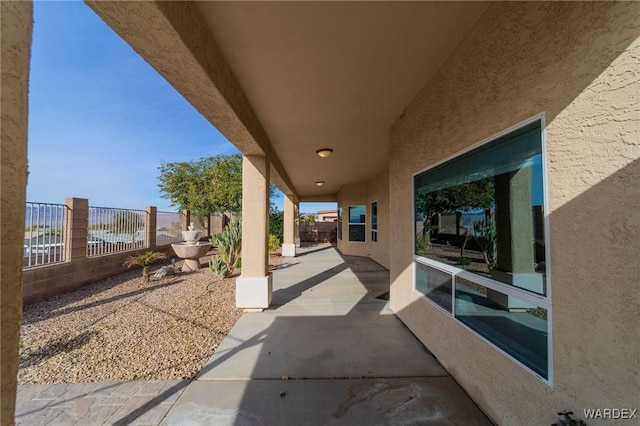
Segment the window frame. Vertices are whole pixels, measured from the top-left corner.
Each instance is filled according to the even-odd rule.
[[[413,227],[411,240],[412,248],[412,291],[418,294],[423,302],[435,308],[451,318],[459,325],[463,327],[551,388],[554,382],[553,341],[552,285],[550,242],[548,186],[548,161],[546,141],[546,124],[545,113],[539,113],[464,149],[459,151],[412,174],[411,179],[412,196],[411,221]],[[540,122],[540,128],[542,163],[542,191],[545,251],[546,296],[524,290],[472,272],[419,255],[415,254],[416,240],[415,224],[416,212],[416,195],[415,180],[416,176],[450,161],[512,133],[536,122]],[[547,310],[547,378],[545,378],[467,325],[456,317],[456,277],[473,282],[506,295],[512,296]],[[452,309],[450,313],[417,289],[417,263],[446,272],[451,273],[452,287]]]
[[[377,221],[378,211],[377,204],[378,204],[377,200],[371,202],[370,205],[371,233],[371,242],[377,243],[378,241],[378,219]],[[374,220],[374,204],[375,206],[375,223]]]
[[[338,215],[337,222],[338,220],[337,229],[337,238],[342,241],[342,223],[343,221],[342,216],[342,212],[343,208],[342,207],[338,207]]]
[[[351,226],[361,226],[364,228],[363,233],[363,240],[352,240],[350,230],[348,233],[348,241],[354,243],[366,243],[366,231],[367,225],[366,218],[367,214],[366,211],[367,204],[357,204],[353,205],[349,205],[347,208],[348,216],[348,231]],[[351,209],[359,207],[364,208],[364,216],[364,222],[351,222]]]

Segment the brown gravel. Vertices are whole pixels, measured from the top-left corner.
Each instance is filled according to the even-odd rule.
[[[206,268],[198,271],[155,279],[148,283],[142,281],[140,268],[86,286],[78,290],[25,307],[21,330],[19,384],[79,383],[113,381],[182,379],[194,377],[207,361],[241,315],[241,311],[235,308],[235,277],[219,280]],[[271,257],[271,264],[279,264],[281,257]]]

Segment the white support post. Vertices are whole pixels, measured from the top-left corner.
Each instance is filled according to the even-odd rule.
[[[285,195],[284,206],[284,237],[282,247],[282,256],[289,257],[296,257],[296,247],[294,239],[295,225],[295,204],[293,199],[293,195]]]

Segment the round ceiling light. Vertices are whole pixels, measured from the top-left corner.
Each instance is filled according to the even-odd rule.
[[[314,183],[318,186],[323,186],[325,183],[325,181],[317,181]]]
[[[321,148],[323,149],[318,149],[316,152],[318,156],[325,158],[331,155],[333,151],[333,149],[329,148]]]

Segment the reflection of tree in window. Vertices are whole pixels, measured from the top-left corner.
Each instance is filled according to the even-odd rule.
[[[547,379],[549,370],[547,313],[551,305],[546,295],[545,239],[543,199],[543,184],[541,123],[536,121],[418,174],[414,178],[415,204],[415,244],[416,264],[415,289],[428,299],[542,377]]]
[[[469,240],[473,236],[475,224],[479,221],[472,222],[471,226],[466,226],[463,220],[465,216],[479,216],[481,221],[489,220],[490,212],[494,205],[494,185],[492,177],[482,179],[432,191],[418,191],[416,203],[417,222],[422,222],[416,240],[418,245],[417,254],[425,254],[432,242],[450,244],[454,243],[460,246],[460,258],[464,257],[464,251]],[[441,220],[445,217],[451,217],[455,222],[454,233],[443,239],[439,238],[441,233]]]
[[[544,218],[542,203],[542,159],[539,128],[531,127],[499,139],[416,176],[415,208],[416,220],[416,240],[415,253],[447,264],[457,266],[499,281],[545,295],[544,274],[545,267]]]

